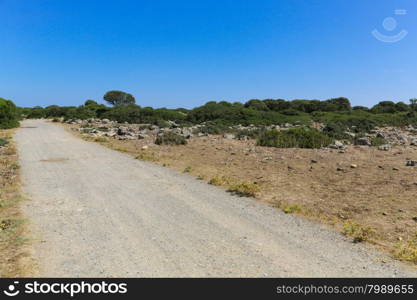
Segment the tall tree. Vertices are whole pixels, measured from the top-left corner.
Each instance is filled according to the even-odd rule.
[[[133,95],[126,93],[122,91],[112,90],[114,91],[108,91],[103,97],[104,100],[108,103],[114,106],[120,106],[124,105],[135,104],[135,99]]]

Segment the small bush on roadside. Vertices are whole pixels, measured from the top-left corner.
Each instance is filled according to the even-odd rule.
[[[224,176],[216,176],[209,180],[211,181],[207,182],[212,185],[218,186],[225,185],[229,183],[229,180]]]
[[[140,152],[135,158],[139,160],[154,162],[158,161],[158,159],[155,155],[154,153],[150,152],[142,151],[144,152]]]
[[[256,193],[260,191],[260,189],[258,185],[253,183],[248,182],[244,182],[239,184],[234,184],[230,185],[228,191],[235,193],[242,196],[255,197]]]
[[[356,243],[365,241],[369,240],[369,239],[374,232],[370,227],[366,226],[362,226],[358,224],[351,221],[348,221],[344,224],[343,229],[343,234],[347,236],[349,236],[353,238],[353,242]]]
[[[166,132],[162,135],[157,137],[155,141],[155,144],[160,145],[185,145],[187,144],[187,140],[182,136],[176,134],[172,132]]]
[[[261,135],[258,139],[257,144],[261,146],[265,146],[281,148],[320,148],[328,145],[334,140],[316,130],[304,128],[295,128],[291,129],[282,131],[272,130],[267,131]]]
[[[393,253],[394,257],[400,260],[414,262],[412,263],[417,263],[417,233],[416,236],[412,239],[408,241],[404,242],[400,242],[396,244],[395,248]]]
[[[108,142],[108,139],[104,137],[96,137],[94,140],[95,142],[104,143],[104,142]]]
[[[301,207],[299,205],[295,204],[293,205],[287,205],[282,208],[283,212],[287,214],[289,214],[299,212],[301,211]]]
[[[183,173],[190,173],[192,169],[192,167],[191,166],[187,166],[183,171]]]

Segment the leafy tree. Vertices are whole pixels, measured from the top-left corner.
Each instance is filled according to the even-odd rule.
[[[28,111],[28,113],[26,117],[32,119],[37,119],[44,118],[45,116],[45,112],[44,108],[39,106],[36,106],[32,108]]]
[[[276,111],[282,111],[290,108],[290,102],[286,101],[282,99],[267,99],[262,101],[268,106],[269,110]]]
[[[269,109],[267,105],[262,101],[257,99],[253,99],[251,100],[250,100],[244,104],[244,107],[250,108],[261,111],[268,111]]]
[[[122,91],[112,90],[114,91],[108,91],[103,97],[104,100],[110,104],[114,106],[119,106],[135,104],[135,99],[133,95],[126,93]]]
[[[376,113],[395,113],[397,110],[395,103],[392,101],[381,101],[376,105],[371,108],[371,112]]]
[[[19,126],[18,118],[17,109],[15,105],[12,101],[1,98],[0,99],[0,128],[5,129],[17,127]]]
[[[406,104],[403,102],[399,102],[395,104],[396,111],[401,112],[405,112],[410,110],[410,107]]]
[[[99,104],[95,101],[90,99],[88,100],[86,100],[84,104],[86,106],[96,106]]]
[[[340,97],[338,98],[334,98],[324,101],[327,102],[335,107],[335,111],[350,111],[351,109],[351,105],[349,99],[348,99],[344,97]]]

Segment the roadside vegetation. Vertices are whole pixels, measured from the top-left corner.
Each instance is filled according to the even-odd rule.
[[[1,98],[0,99],[0,129],[7,129],[14,128],[19,126],[19,119],[20,117],[17,108],[13,102],[12,101]]]
[[[15,146],[12,140],[13,130],[0,130],[0,277],[16,277],[29,276],[33,274],[32,262],[27,247],[27,232],[26,224],[21,212],[19,204],[23,200],[20,189],[19,167]]]

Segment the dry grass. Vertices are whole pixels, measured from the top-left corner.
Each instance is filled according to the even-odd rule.
[[[230,185],[228,191],[229,191],[238,195],[243,196],[251,197],[255,197],[256,195],[260,190],[259,186],[255,184],[248,182],[244,182],[242,183],[234,184]]]
[[[407,261],[417,264],[417,235],[416,233],[415,237],[410,240],[405,242],[403,241],[397,243],[393,252],[394,257],[400,260]]]
[[[223,186],[229,184],[229,179],[228,179],[224,176],[214,176],[214,177],[210,179],[208,183],[212,185],[219,186]],[[201,176],[203,175],[198,175]]]
[[[153,152],[142,151],[138,153],[138,154],[135,158],[140,160],[152,162],[157,162],[158,160],[158,159]],[[123,151],[121,152],[125,152],[127,151]],[[164,165],[167,166],[169,165]]]
[[[11,139],[14,131],[8,130],[0,130],[0,137],[9,141],[7,145],[0,147],[0,242],[0,277],[20,277],[31,276],[35,274],[33,261],[30,254],[27,228],[25,220],[22,215],[19,203],[23,200],[20,189],[19,168],[17,155],[15,146]]]
[[[373,147],[359,146],[350,146],[346,153],[340,153],[336,150],[306,149],[282,149],[256,146],[254,141],[229,140],[216,136],[192,138],[187,145],[179,147],[166,145],[162,146],[154,145],[152,138],[140,140],[122,141],[110,139],[106,146],[115,148],[119,146],[127,149],[129,154],[136,156],[142,152],[141,148],[147,144],[146,156],[157,158],[153,161],[181,172],[188,168],[190,174],[211,184],[226,188],[244,182],[252,183],[260,189],[254,193],[256,200],[268,203],[289,213],[296,213],[306,218],[326,224],[343,233],[354,230],[358,237],[355,241],[366,240],[378,248],[401,260],[414,261],[403,255],[393,255],[394,251],[398,251],[398,240],[409,241],[414,240],[417,221],[417,207],[415,203],[417,191],[417,167],[405,167],[406,160],[417,160],[417,147],[394,146],[391,151],[380,151]],[[347,222],[358,224],[359,228],[345,228]],[[372,233],[368,233],[366,228],[372,229]],[[357,167],[351,168],[354,163]]]
[[[301,207],[299,205],[295,204],[291,205],[285,205],[282,209],[284,213],[289,214],[294,213],[298,213],[302,211]]]
[[[365,241],[369,241],[370,237],[373,235],[374,231],[373,229],[367,226],[362,226],[358,224],[351,221],[346,221],[343,227],[343,232],[345,235],[353,238],[353,242],[356,243]]]

